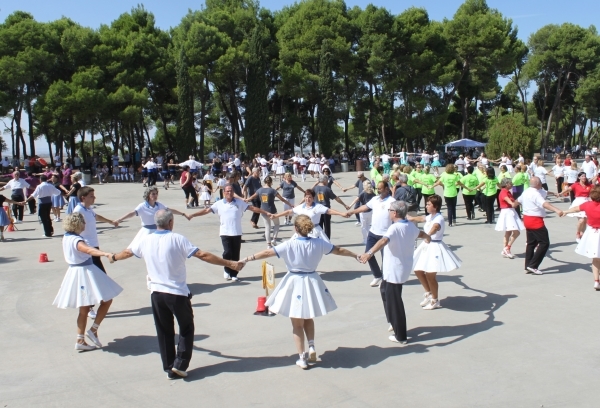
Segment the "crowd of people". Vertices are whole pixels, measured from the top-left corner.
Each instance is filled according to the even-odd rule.
[[[330,313],[338,306],[317,272],[322,256],[330,254],[351,257],[368,266],[373,276],[370,286],[379,288],[390,333],[389,340],[401,344],[408,343],[406,317],[402,295],[403,285],[413,272],[425,291],[419,305],[426,311],[444,307],[437,276],[461,268],[462,261],[443,240],[447,227],[457,227],[457,203],[462,194],[467,222],[476,219],[478,212],[485,213],[485,224],[495,224],[495,230],[503,233],[501,256],[513,260],[512,247],[522,232],[527,236],[523,271],[533,275],[542,275],[541,265],[550,245],[549,234],[544,222],[546,211],[577,217],[576,253],[591,259],[595,290],[600,290],[600,187],[596,185],[599,164],[589,155],[579,164],[570,157],[558,157],[549,171],[539,156],[527,161],[521,154],[514,162],[508,154],[491,161],[483,152],[476,158],[460,154],[456,161],[443,167],[435,153],[411,165],[395,161],[388,155],[374,156],[368,178],[359,170],[355,184],[344,187],[332,175],[334,168],[324,156],[282,158],[276,154],[269,160],[259,155],[246,165],[236,154],[229,157],[226,164],[215,157],[209,168],[192,157],[181,163],[167,163],[163,189],[178,184],[185,196],[185,209],[203,206],[188,214],[158,201],[159,189],[156,184],[161,167],[151,159],[143,165],[147,170],[142,202],[131,211],[114,220],[103,217],[94,210],[95,189],[82,183],[82,174],[65,163],[60,174],[49,170],[26,175],[30,178],[39,178],[39,184],[30,183],[19,168],[14,169],[11,180],[1,184],[0,190],[11,189],[11,198],[0,195],[0,203],[12,204],[11,214],[0,210],[0,240],[4,240],[3,227],[21,222],[26,205],[36,205],[46,238],[54,234],[52,221],[62,221],[64,255],[69,267],[54,303],[58,308],[78,308],[76,350],[85,351],[103,347],[97,332],[113,300],[123,289],[105,273],[102,257],[113,263],[135,256],[144,259],[163,368],[169,379],[185,378],[192,354],[194,323],[187,280],[186,259],[193,257],[223,267],[224,279],[237,283],[239,271],[249,262],[276,256],[283,259],[288,271],[266,303],[272,312],[291,319],[294,342],[298,355],[297,365],[304,369],[317,362],[314,318]],[[174,232],[174,214],[190,220],[210,214],[219,217],[219,234],[223,248],[221,257],[202,251],[185,237]],[[134,216],[140,217],[141,227],[127,248],[119,252],[101,251],[95,224],[103,221],[115,227]],[[364,253],[358,254],[332,243],[332,215],[347,218],[355,216],[362,235]],[[263,218],[266,249],[243,257],[243,215],[248,209],[254,214],[249,220],[252,228],[258,228],[259,217]],[[294,227],[294,234],[287,240],[279,239],[280,217]],[[568,210],[562,210],[547,200],[548,193],[572,203]],[[356,189],[356,198],[348,205],[332,189],[344,192]],[[556,181],[556,193],[548,191],[547,177],[550,173]],[[308,176],[315,184],[305,190],[294,179],[305,181]],[[175,344],[174,317],[179,325],[179,344]],[[178,182],[171,174],[171,168],[181,169]],[[331,200],[337,201],[345,210],[331,209]],[[86,331],[88,317],[93,319],[93,325]],[[61,219],[61,210],[66,206],[67,217]],[[435,187],[443,187],[443,195],[436,194]],[[285,204],[281,212],[277,207],[276,200]],[[296,189],[304,196],[296,202]],[[381,266],[375,255],[382,251]]]

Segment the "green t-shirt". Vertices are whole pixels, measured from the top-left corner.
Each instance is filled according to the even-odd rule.
[[[413,186],[415,178],[413,174],[411,173],[412,174],[407,174],[407,183],[409,186]]]
[[[484,180],[485,184],[484,191],[483,191],[486,196],[491,196],[495,195],[498,189],[498,187],[497,186],[499,182],[497,176],[492,179],[487,178]]]
[[[420,178],[420,179],[424,184],[422,188],[422,194],[425,194],[430,195],[435,194],[435,190],[433,188],[429,188],[428,186],[432,186],[434,185],[436,181],[436,177],[432,174],[423,174]]]
[[[514,186],[519,186],[524,185],[527,179],[527,177],[525,173],[519,172],[518,173],[517,172],[512,180]]]
[[[476,190],[474,190],[480,183],[477,177],[473,174],[468,174],[464,176],[460,180],[463,185],[464,185],[468,188],[473,189],[473,191],[470,191],[466,189],[463,189],[463,195],[472,196],[472,195],[476,195]]]
[[[498,177],[498,178],[500,181],[504,179],[504,178],[511,179],[512,179],[512,176],[507,172],[501,172]]]
[[[450,198],[458,196],[458,188],[456,183],[460,181],[461,175],[458,173],[454,173],[450,174],[444,172],[440,177],[439,181],[444,185],[444,197],[448,197]]]
[[[413,176],[413,181],[414,185],[412,186],[416,189],[422,189],[422,185],[419,183],[414,183],[414,179],[415,180],[421,180],[421,177],[424,175],[422,174],[424,173],[413,170],[414,171],[410,174]]]
[[[476,169],[473,174],[476,176],[480,185],[486,178],[486,174],[482,172],[478,169]]]

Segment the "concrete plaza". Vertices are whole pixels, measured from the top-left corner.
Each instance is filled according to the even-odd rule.
[[[187,264],[196,324],[195,348],[187,380],[168,381],[162,370],[142,260],[134,259],[105,265],[109,275],[124,288],[98,332],[104,348],[82,354],[74,351],[77,312],[51,306],[67,268],[62,252],[60,224],[55,223],[56,237],[45,240],[36,216],[27,215],[18,232],[5,233],[8,241],[0,244],[0,362],[0,407],[109,407],[162,406],[243,407],[250,406],[283,407],[312,406],[381,407],[598,407],[595,382],[600,372],[598,300],[600,292],[594,292],[589,260],[574,253],[576,219],[551,215],[546,219],[552,242],[548,256],[542,264],[543,277],[523,273],[524,233],[513,248],[514,260],[501,258],[502,234],[485,224],[482,212],[475,221],[467,221],[460,197],[458,226],[446,229],[445,241],[463,261],[462,268],[439,278],[442,309],[430,311],[421,310],[422,288],[413,275],[403,292],[409,328],[409,344],[404,347],[390,341],[378,288],[371,288],[369,268],[351,259],[329,255],[320,263],[320,272],[339,308],[328,316],[316,319],[316,347],[321,361],[306,372],[297,367],[289,318],[253,316],[257,297],[262,295],[260,262],[249,263],[241,273],[241,283],[225,282],[221,268],[191,258]],[[142,199],[142,184],[109,184],[96,187],[97,213],[113,220],[132,210]],[[177,216],[174,230],[185,235],[202,250],[222,255],[217,216],[209,215],[188,221]],[[99,223],[101,249],[112,252],[124,250],[139,229],[139,219],[133,218],[114,228]],[[333,217],[332,242],[362,254],[362,236],[354,218]],[[249,214],[245,215],[242,257],[266,248],[263,231],[250,228]],[[159,201],[173,208],[185,209],[182,191],[177,187],[166,191],[161,188]],[[344,187],[354,184],[354,173],[335,174]],[[271,259],[280,278],[285,272],[282,260]],[[293,227],[281,226],[280,238],[290,238]],[[339,195],[350,204],[356,189]],[[49,254],[50,263],[37,263],[41,252]],[[569,205],[553,200],[562,209]],[[299,183],[306,189],[314,182]]]

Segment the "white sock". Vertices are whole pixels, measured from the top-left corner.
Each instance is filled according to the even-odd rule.
[[[309,347],[313,347],[314,349],[314,340],[309,340],[308,343]]]
[[[300,359],[303,360],[305,359],[304,353],[300,353],[299,356]]]

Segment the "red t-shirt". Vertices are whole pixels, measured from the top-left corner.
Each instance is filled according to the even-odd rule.
[[[582,186],[580,182],[579,182],[572,184],[571,188],[575,195],[575,197],[589,197],[590,192],[592,188],[592,184],[589,184],[585,186]]]
[[[567,167],[571,165],[571,160],[569,159],[565,159],[564,163],[564,167],[565,166]]]
[[[513,208],[509,203],[505,201],[506,196],[507,197],[512,201],[514,201],[514,198],[512,194],[509,190],[505,189],[501,189],[500,193],[499,194],[500,208],[503,209],[509,208]]]
[[[580,205],[579,208],[586,213],[587,219],[587,224],[591,227],[596,229],[600,228],[600,203],[593,201],[589,201]]]

